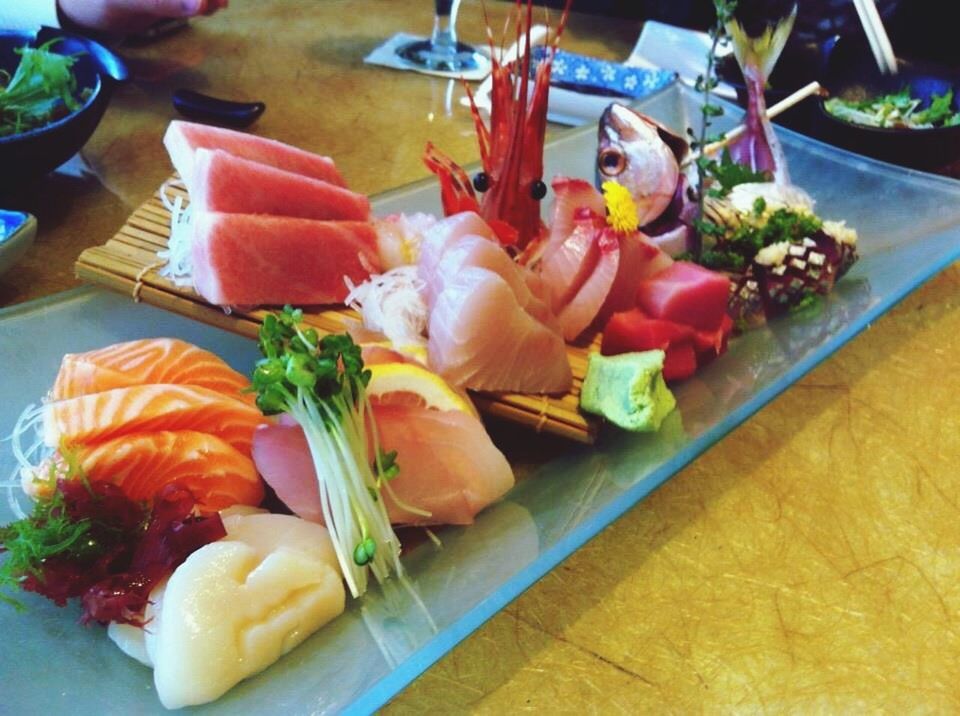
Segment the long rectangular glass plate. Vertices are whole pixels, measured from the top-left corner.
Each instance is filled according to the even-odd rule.
[[[442,529],[443,550],[420,544],[404,560],[427,611],[416,607],[402,590],[375,590],[269,670],[237,687],[216,703],[197,710],[212,714],[257,713],[315,714],[372,711],[585,542],[850,339],[917,286],[960,257],[960,183],[867,160],[787,132],[782,132],[794,179],[813,194],[824,217],[845,219],[860,232],[862,258],[817,313],[794,316],[737,338],[726,355],[676,389],[679,407],[657,435],[639,436],[606,432],[595,447],[571,445],[519,483],[503,502],[482,513],[473,527]],[[18,614],[0,603],[0,710],[12,713],[163,713],[154,693],[150,671],[121,654],[98,628],[79,628],[75,609],[60,610],[40,599],[27,597],[28,613]],[[144,336],[175,335],[217,352],[240,370],[248,370],[257,353],[251,341],[99,290],[85,289],[0,311],[0,435],[8,434],[21,408],[41,397],[52,383],[62,354]],[[596,138],[592,129],[566,134],[547,148],[547,173],[591,177]],[[680,129],[697,113],[697,98],[676,86],[642,104],[645,111]],[[376,202],[378,212],[436,210],[436,188],[419,185],[392,193]],[[14,466],[6,444],[0,444],[0,480],[6,480]],[[13,518],[6,494],[0,491],[0,523]]]

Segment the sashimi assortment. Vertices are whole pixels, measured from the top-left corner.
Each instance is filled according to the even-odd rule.
[[[394,580],[410,591],[395,526],[468,525],[515,486],[511,466],[485,430],[468,391],[562,395],[576,390],[582,409],[626,430],[656,432],[678,403],[667,384],[687,379],[726,352],[735,333],[827,294],[856,260],[856,231],[816,216],[810,195],[791,183],[761,100],[752,99],[746,136],[730,153],[692,158],[686,141],[647,116],[613,103],[600,119],[596,178],[553,177],[553,206],[544,222],[543,146],[551,65],[570,2],[533,75],[527,58],[506,66],[493,56],[493,111],[488,125],[473,106],[483,171],[472,178],[432,144],[423,159],[439,179],[443,214],[373,216],[368,198],[347,188],[332,159],[268,139],[181,121],[172,122],[163,141],[189,193],[189,205],[174,199],[166,276],[188,281],[204,300],[221,307],[284,306],[264,316],[257,339],[262,356],[247,379],[214,354],[173,338],[142,339],[65,356],[48,397],[25,410],[12,436],[23,490],[36,501],[33,514],[0,529],[0,599],[15,588],[39,593],[60,604],[79,597],[85,622],[104,623],[121,650],[152,668],[158,697],[168,709],[206,703],[270,665],[338,615],[373,584]],[[348,333],[324,335],[310,325],[302,306],[349,306]],[[517,6],[515,34],[529,38],[533,5]],[[576,378],[567,348],[570,343],[593,348]],[[751,93],[770,69],[753,67]]]
[[[471,524],[479,512],[505,495],[515,483],[509,463],[489,438],[468,396],[416,361],[383,345],[357,346],[348,335],[322,337],[301,322],[303,314],[288,307],[265,321],[259,341],[263,354],[249,382],[213,354],[174,338],[142,339],[66,356],[44,404],[26,409],[13,438],[25,491],[36,500],[33,514],[0,529],[0,549],[10,553],[0,568],[0,600],[13,601],[4,591],[16,588],[41,594],[62,606],[72,599],[81,600],[84,621],[108,624],[110,636],[126,653],[153,668],[158,699],[169,709],[208,702],[270,665],[344,610],[347,592],[359,598],[367,588],[368,573],[380,581],[393,577],[410,588],[399,560],[400,542],[391,525]],[[257,509],[265,495],[261,474],[296,517]],[[36,443],[23,447],[23,438],[36,431]]]

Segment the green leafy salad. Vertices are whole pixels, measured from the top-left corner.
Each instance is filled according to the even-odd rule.
[[[7,71],[0,69],[0,137],[10,136],[38,128],[80,109],[89,94],[89,90],[77,91],[77,81],[72,69],[76,61],[76,55],[62,55],[51,51],[51,46],[57,42],[56,38],[36,48],[26,46],[16,51],[21,58],[18,66],[12,75]]]
[[[860,101],[845,100],[840,98],[831,98],[824,103],[828,112],[839,119],[859,125],[881,128],[908,129],[927,129],[960,125],[960,112],[953,111],[954,90],[949,90],[943,95],[932,94],[929,108],[920,109],[923,100],[913,97],[909,86],[896,93]]]

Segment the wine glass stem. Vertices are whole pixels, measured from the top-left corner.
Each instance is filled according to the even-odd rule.
[[[431,38],[431,42],[433,53],[456,55],[457,39],[455,27],[457,14],[461,0],[435,0],[435,15],[434,26]]]

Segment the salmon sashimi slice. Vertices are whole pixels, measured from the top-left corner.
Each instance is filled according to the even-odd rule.
[[[235,504],[258,505],[263,499],[263,486],[252,460],[220,438],[206,433],[186,430],[151,432],[120,436],[91,446],[77,448],[77,459],[88,480],[110,482],[116,485],[131,499],[150,502],[162,486],[174,482],[190,489],[203,510],[220,510]]]
[[[345,220],[368,221],[370,217],[370,202],[366,196],[328,182],[308,177],[235,156],[225,151],[200,149],[196,153],[194,167],[194,184],[190,191],[191,202],[196,210],[229,213],[263,214],[321,220]]]
[[[346,186],[331,158],[309,152],[281,142],[233,130],[178,120],[172,120],[162,140],[175,167],[188,189],[192,191],[195,154],[198,149],[222,149],[236,156],[255,161],[341,186]]]
[[[124,435],[163,430],[193,430],[213,434],[249,457],[253,432],[257,426],[267,422],[259,410],[246,403],[205,388],[166,384],[152,384],[119,388],[49,403],[43,407],[43,440],[48,447],[60,447],[63,442],[71,446],[97,443]]]
[[[184,341],[172,338],[152,338],[119,343],[85,353],[65,354],[51,394],[52,400],[62,400],[123,387],[156,383],[187,385],[202,387],[253,404],[254,395],[241,392],[251,385],[246,377],[231,368],[216,355]]]

